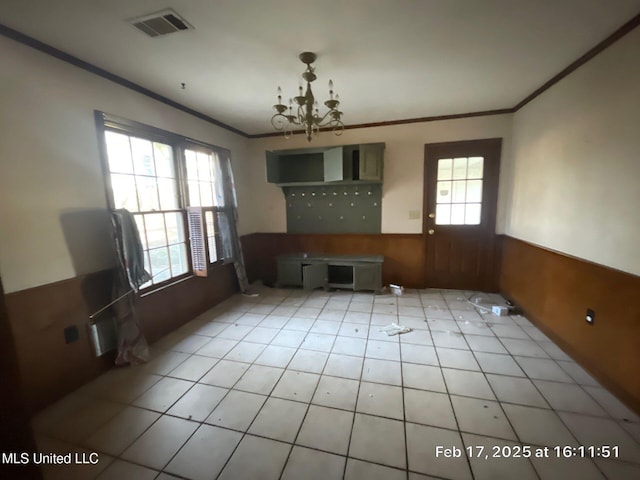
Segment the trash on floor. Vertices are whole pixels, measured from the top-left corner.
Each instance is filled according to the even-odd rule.
[[[381,328],[377,331],[386,333],[389,336],[397,335],[398,334],[407,333],[412,331],[412,329],[408,327],[398,325],[395,323],[391,323],[391,324]]]
[[[393,284],[389,284],[389,288],[391,293],[395,295],[399,296],[403,295],[404,291],[404,287],[402,286],[397,285]]]
[[[509,310],[508,307],[499,305],[493,305],[492,308],[492,313],[497,316],[505,316],[509,314]]]

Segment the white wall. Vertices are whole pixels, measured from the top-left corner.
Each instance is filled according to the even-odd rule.
[[[508,235],[634,274],[640,273],[640,27],[630,33],[554,86],[515,114],[513,132],[512,171],[505,185],[509,185],[505,230]]]
[[[66,238],[62,222],[76,213],[98,213],[106,209],[105,190],[101,169],[93,110],[99,110],[181,134],[230,149],[240,196],[245,183],[242,165],[246,149],[247,139],[203,121],[35,50],[0,36],[0,206],[0,274],[7,293],[61,280],[110,266],[110,258],[99,238],[89,232],[79,240]],[[73,260],[82,258],[81,264]]]
[[[309,144],[301,133],[287,140],[280,136],[250,140],[249,144],[247,173],[248,187],[254,207],[252,212],[244,213],[251,215],[251,232],[286,232],[286,218],[285,203],[281,188],[266,182],[266,169],[265,150],[271,150],[380,142],[385,142],[382,212],[382,233],[422,233],[424,145],[428,143],[500,137],[504,138],[501,168],[501,177],[510,170],[507,153],[510,149],[512,114],[500,115],[377,127],[346,130],[340,137],[324,131]],[[497,230],[502,231],[505,211],[504,194],[500,188]],[[419,219],[409,219],[409,211],[419,211]]]

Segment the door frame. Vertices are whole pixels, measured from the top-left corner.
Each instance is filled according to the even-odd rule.
[[[430,235],[427,232],[430,227],[429,211],[430,196],[436,193],[429,191],[429,178],[435,174],[435,161],[433,164],[429,162],[433,149],[446,148],[451,150],[451,156],[456,156],[456,148],[461,151],[459,156],[468,156],[464,152],[471,147],[475,147],[493,157],[492,169],[495,169],[495,178],[489,178],[490,183],[484,185],[490,193],[488,198],[483,200],[482,224],[485,224],[483,235],[486,235],[491,243],[486,260],[488,264],[482,280],[482,290],[488,292],[497,292],[499,288],[499,276],[501,256],[499,237],[496,232],[496,228],[499,188],[500,166],[503,138],[499,137],[431,143],[424,145],[423,182],[423,218],[422,231],[424,258],[424,266],[423,271],[425,287],[430,288],[428,271],[430,259],[427,250]],[[445,288],[458,288],[453,285]],[[466,290],[465,286],[459,287]]]

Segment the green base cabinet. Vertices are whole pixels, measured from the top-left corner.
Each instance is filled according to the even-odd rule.
[[[378,255],[343,255],[303,254],[291,254],[277,257],[277,286],[281,287],[288,286],[301,286],[308,291],[318,288],[330,289],[331,288],[352,290],[356,291],[367,290],[382,292],[382,265],[385,257]]]

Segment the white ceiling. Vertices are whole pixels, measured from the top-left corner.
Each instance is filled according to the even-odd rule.
[[[278,84],[287,98],[295,95],[305,66],[296,58],[301,51],[317,52],[315,93],[322,102],[327,96],[327,82],[331,77],[340,96],[346,125],[494,110],[512,107],[640,12],[640,0],[166,0],[1,0],[0,23],[86,61],[249,134],[268,133]],[[147,37],[124,20],[169,7],[185,18],[196,29],[154,38]]]

